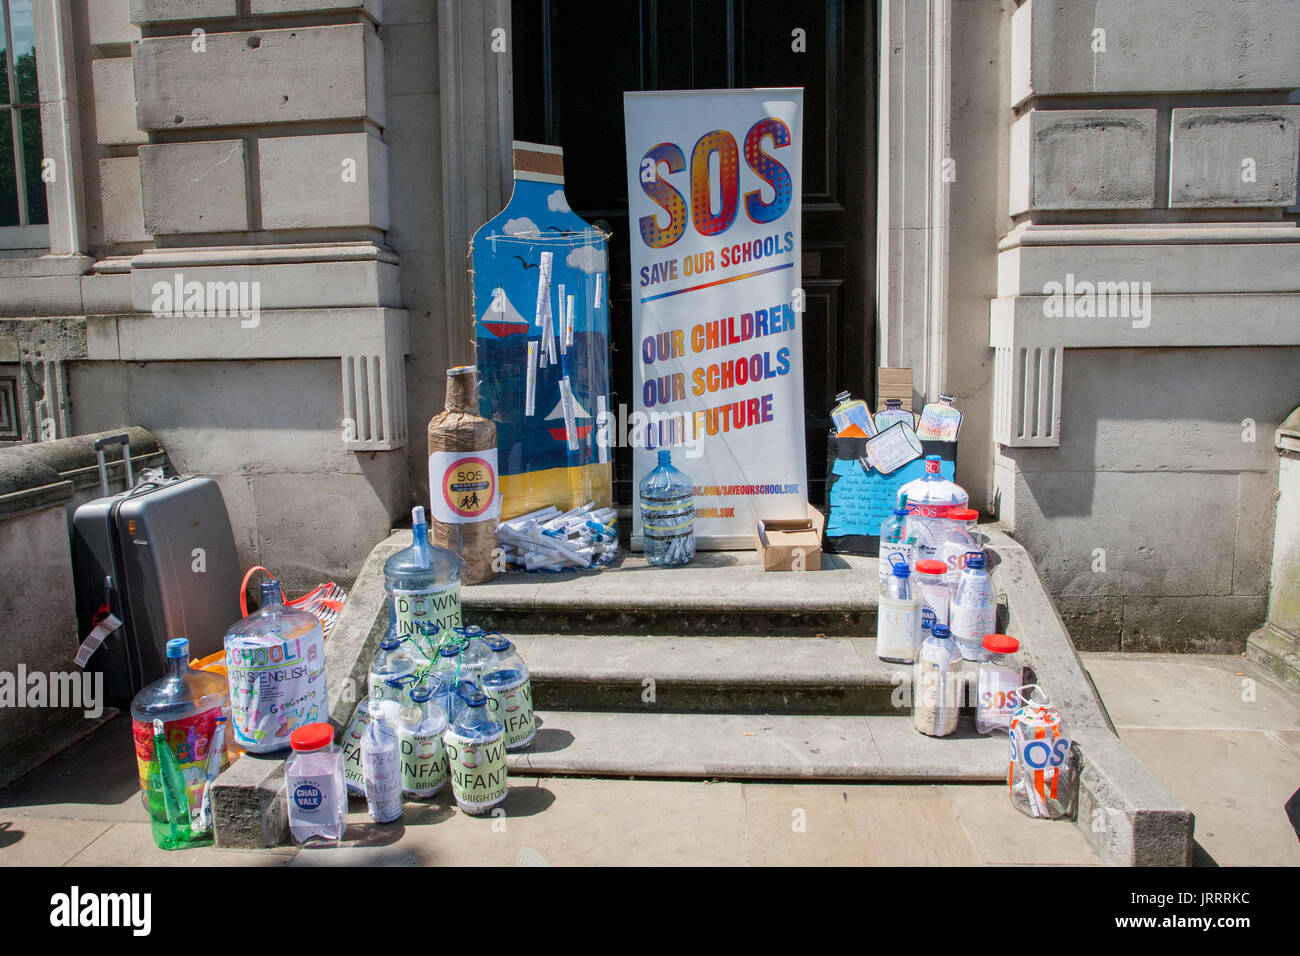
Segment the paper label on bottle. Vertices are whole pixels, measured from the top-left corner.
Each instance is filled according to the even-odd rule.
[[[505,724],[505,738],[507,747],[523,746],[535,735],[535,721],[533,711],[530,679],[526,677],[510,685],[492,685],[485,681],[482,689],[496,706],[494,716]]]
[[[951,592],[955,592],[956,585],[962,571],[966,566],[967,555],[971,553],[982,552],[978,546],[973,547],[964,542],[950,540],[944,543],[939,557],[947,566],[945,578],[947,586]]]
[[[503,800],[508,790],[506,759],[506,741],[503,733],[483,742],[460,736],[449,728],[444,735],[454,796],[458,803],[477,808],[487,808]]]
[[[961,643],[980,645],[985,636],[996,631],[996,608],[991,605],[953,605],[950,609],[950,627],[953,638]]]
[[[325,657],[323,632],[319,621],[313,620],[312,625],[302,627],[278,639],[265,635],[228,638],[226,642],[226,667],[231,696],[231,722],[237,745],[250,752],[263,753],[288,748],[290,732],[305,724],[319,721],[327,711]]]
[[[417,624],[432,623],[439,632],[461,625],[460,583],[456,582],[432,588],[415,590],[394,589],[390,592],[393,596],[398,637],[410,638],[418,633]]]
[[[340,739],[340,747],[344,756],[344,773],[347,789],[359,795],[364,795],[364,777],[361,761],[361,741],[372,718],[368,700],[363,700],[358,703],[351,721]]]
[[[916,592],[921,601],[923,606],[931,609],[935,616],[935,623],[947,626],[949,622],[949,593],[945,582],[941,579],[937,579],[936,583],[928,583],[918,578],[916,585]]]
[[[399,818],[402,814],[401,772],[399,752],[394,739],[393,746],[379,748],[362,745],[362,765],[368,812],[376,822],[385,823]],[[374,724],[367,732],[369,738],[376,728]],[[388,736],[381,733],[381,738]]]
[[[497,448],[471,452],[436,452],[429,455],[430,495],[430,514],[442,523],[463,524],[494,518],[499,515],[500,499],[497,466]]]
[[[443,740],[443,731],[433,734],[420,734],[401,730],[399,734],[403,791],[418,798],[429,797],[445,784],[449,773],[449,763]]]
[[[1021,685],[1021,674],[1015,671],[981,665],[978,676],[977,725],[981,732],[995,727],[1008,728],[1011,716],[1020,705],[1018,689]]]
[[[202,801],[202,795],[207,779],[211,744],[218,719],[223,713],[222,708],[216,707],[188,717],[163,722],[164,738],[173,754],[186,787],[191,817],[191,826],[196,827],[199,822],[196,815]],[[150,765],[155,759],[155,745],[152,721],[132,720],[132,726],[139,781],[149,803],[151,812],[157,819],[166,820],[155,763],[154,788],[150,788]],[[216,768],[218,773],[227,767],[227,755],[223,746],[217,758]]]
[[[333,774],[285,774],[287,807],[290,824],[332,828],[346,812],[344,804],[345,794],[338,791],[338,778]]]
[[[880,597],[878,612],[877,651],[879,658],[910,662],[914,656],[921,632],[921,604],[919,600],[902,600]]]

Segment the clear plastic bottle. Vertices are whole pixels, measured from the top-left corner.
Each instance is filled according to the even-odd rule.
[[[969,508],[957,508],[949,512],[946,526],[941,531],[937,559],[943,561],[947,568],[945,575],[950,594],[955,594],[956,587],[965,564],[966,554],[982,550],[982,537],[978,529],[978,512]]]
[[[496,715],[505,725],[507,750],[516,750],[527,746],[534,738],[536,729],[532,702],[530,676],[527,666],[513,643],[499,634],[486,637],[486,643],[493,656],[484,671],[481,681],[484,692],[497,704]]]
[[[206,845],[212,841],[211,817],[201,812],[210,783],[228,764],[226,747],[219,741],[213,743],[220,719],[229,715],[229,698],[226,684],[219,676],[189,667],[189,641],[184,638],[173,638],[166,645],[169,673],[140,690],[131,703],[135,749],[143,802],[149,815],[153,837],[159,848],[172,849]]]
[[[396,619],[392,612],[392,603],[390,599],[390,625],[369,668],[368,677],[368,695],[372,706],[384,700],[390,700],[402,704],[406,695],[405,689],[400,685],[404,683],[404,678],[412,677],[419,664],[416,658],[406,647],[406,642],[396,636]]]
[[[936,623],[917,651],[913,672],[913,692],[912,713],[915,729],[926,735],[939,737],[951,735],[957,728],[962,695],[963,672],[961,655],[946,626]]]
[[[967,509],[968,493],[959,485],[944,478],[941,473],[941,457],[936,455],[928,455],[925,460],[925,475],[903,485],[899,492],[900,502],[905,496],[909,513],[906,520],[907,537],[915,539],[916,560],[937,558],[939,545],[948,526],[949,513],[955,509]]]
[[[905,497],[894,510],[890,518],[883,522],[879,542],[878,580],[880,593],[885,593],[887,579],[892,575],[893,555],[897,554],[903,563],[910,565],[914,557],[914,546],[907,540],[906,529],[907,503]]]
[[[431,544],[424,509],[418,506],[412,510],[413,538],[411,546],[391,556],[384,564],[386,588],[393,602],[392,607],[398,638],[409,638],[417,634],[417,623],[424,622],[434,623],[440,630],[461,625],[460,585],[461,581],[461,561],[452,551]]]
[[[639,491],[644,556],[647,562],[657,566],[685,565],[695,557],[693,485],[690,478],[672,465],[670,451],[660,450],[658,454],[658,465],[640,482]]]
[[[401,753],[402,791],[416,799],[428,799],[440,791],[447,781],[449,768],[443,737],[449,723],[444,709],[445,697],[441,683],[436,677],[430,676],[410,688],[407,702],[398,715],[398,737]]]
[[[886,407],[876,412],[874,418],[874,423],[877,430],[882,431],[895,423],[902,422],[909,428],[914,428],[916,419],[912,412],[902,408],[900,399],[886,399]]]
[[[1011,636],[999,634],[987,634],[982,641],[987,658],[979,664],[977,681],[976,728],[981,735],[995,730],[1008,731],[1011,717],[1020,705],[1019,688],[1024,685],[1019,641]]]
[[[460,660],[460,680],[477,684],[493,659],[493,653],[486,642],[483,629],[475,624],[456,629],[456,634],[463,649]]]
[[[344,754],[334,743],[332,725],[323,722],[309,724],[295,730],[290,736],[291,754],[285,764],[285,785],[289,827],[293,839],[300,845],[336,843],[342,839],[346,827],[347,809],[347,790],[344,774]]]
[[[923,609],[929,608],[933,613],[938,624],[949,625],[949,617],[950,595],[947,588],[945,578],[946,567],[942,562],[930,559],[917,561],[914,566],[915,575],[915,590],[917,597],[921,600]]]
[[[260,584],[261,608],[231,626],[224,640],[235,744],[249,753],[272,753],[288,748],[291,731],[328,715],[324,635],[320,620],[310,613],[284,606],[279,581],[272,579]]]
[[[463,703],[444,737],[449,762],[453,793],[459,807],[468,814],[483,814],[506,798],[508,787],[504,723],[490,712],[489,698],[482,690],[462,680],[456,693]]]
[[[372,719],[362,738],[361,756],[368,813],[377,823],[388,823],[400,818],[403,811],[400,754],[397,732],[397,720],[399,705],[394,701],[386,699],[372,706]]]
[[[991,579],[985,568],[985,556],[983,552],[972,552],[966,556],[966,566],[961,574],[956,592],[953,597],[950,610],[950,625],[953,636],[964,659],[977,662],[984,657],[983,638],[996,630],[996,602]]]
[[[893,572],[879,598],[877,633],[877,651],[879,659],[897,663],[912,663],[921,632],[921,601],[913,595],[910,583],[910,568],[899,560],[893,566]]]

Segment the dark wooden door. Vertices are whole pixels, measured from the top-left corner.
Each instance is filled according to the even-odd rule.
[[[563,146],[568,201],[583,218],[611,229],[612,408],[633,404],[629,235],[622,96],[623,91],[801,86],[805,89],[803,184],[804,379],[810,495],[817,504],[824,500],[827,428],[834,394],[843,388],[870,399],[874,386],[875,42],[874,4],[846,0],[514,0],[513,9],[514,123],[516,139]],[[631,501],[631,451],[616,451],[617,495],[622,503]]]

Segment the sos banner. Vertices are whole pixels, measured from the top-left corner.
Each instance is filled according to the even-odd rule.
[[[753,547],[756,521],[807,517],[802,368],[801,211],[802,88],[624,93],[629,196],[635,403],[626,442],[632,446],[637,483],[656,465],[657,450],[670,450],[674,464],[693,480],[697,548],[730,549]],[[642,528],[639,501],[634,507],[633,548],[639,547]]]

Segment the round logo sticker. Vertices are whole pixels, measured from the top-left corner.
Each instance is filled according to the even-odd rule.
[[[496,477],[490,463],[482,457],[465,457],[453,462],[444,473],[441,483],[442,492],[445,503],[456,514],[467,519],[476,519],[486,514],[492,505],[496,490]]]
[[[319,808],[322,800],[322,792],[318,787],[310,783],[302,783],[297,786],[294,793],[295,804],[303,810],[314,810]]]

